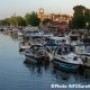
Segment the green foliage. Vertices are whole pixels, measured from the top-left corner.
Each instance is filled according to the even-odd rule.
[[[37,13],[33,12],[31,14],[27,13],[25,16],[25,20],[23,17],[14,15],[13,17],[12,15],[12,17],[1,20],[0,19],[0,24],[4,26],[7,25],[11,25],[17,27],[21,26],[25,26],[29,24],[30,25],[34,26],[38,26],[40,23],[40,19],[38,17]]]
[[[76,5],[78,6],[73,7],[73,10],[75,11],[74,15],[77,11],[78,14],[87,8],[81,5]]]
[[[10,19],[10,21],[11,25],[16,26],[17,26],[17,21],[16,16],[12,16]]]
[[[27,24],[31,24],[30,23],[31,14],[27,13],[25,16],[25,17]]]
[[[76,28],[84,28],[85,26],[85,7],[80,5],[78,6],[76,6],[73,8],[74,12],[74,16],[72,20],[72,24],[73,26],[71,27]]]
[[[29,13],[25,15],[25,16],[27,23],[33,26],[38,26],[40,23],[40,19],[38,17],[37,13],[33,12],[30,14]]]
[[[79,17],[74,17],[72,22],[73,28],[77,28],[77,29],[81,28],[85,28],[85,20],[84,16],[77,16]]]
[[[79,6],[76,6],[73,8],[74,12],[72,20],[69,24],[70,27],[73,28],[79,28],[77,29],[82,28],[86,28],[86,23],[88,22],[90,26],[90,10],[85,7],[81,5],[77,5]]]
[[[90,9],[86,9],[85,16],[86,23],[88,23],[89,24],[87,28],[90,28]]]
[[[20,26],[26,26],[26,22],[24,18],[20,16],[17,16],[16,19],[17,25]]]
[[[44,25],[50,23],[51,21],[51,20],[47,18],[45,19],[44,19],[43,23]]]
[[[5,18],[7,19],[0,20],[0,24],[4,26],[9,26],[10,24],[10,19],[9,18]]]
[[[4,26],[10,26],[11,25],[16,27],[21,26],[26,26],[26,22],[24,18],[20,16],[14,16],[16,15],[12,16],[12,17],[1,20],[0,19],[0,24]]]
[[[38,26],[40,23],[40,19],[38,17],[37,13],[33,12],[31,14],[30,20],[30,24],[33,26]]]

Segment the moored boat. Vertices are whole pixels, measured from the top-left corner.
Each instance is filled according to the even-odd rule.
[[[59,46],[56,50],[54,56],[54,61],[53,59],[54,66],[60,68],[60,69],[64,69],[66,71],[73,71],[71,72],[76,71],[79,69],[80,65],[84,64],[83,63],[81,59],[78,55],[73,52],[74,50],[73,46],[69,45],[65,45],[63,46]]]
[[[75,46],[78,48],[75,50],[79,50],[75,52],[78,53],[76,54],[80,55],[81,58],[83,62],[83,64],[85,67],[89,67],[90,69],[90,44],[83,44]]]
[[[32,45],[29,49],[24,52],[25,55],[29,63],[30,62],[39,63],[44,62],[48,62],[49,61],[48,57],[49,58],[45,49],[43,46],[44,45],[37,44],[39,45]]]

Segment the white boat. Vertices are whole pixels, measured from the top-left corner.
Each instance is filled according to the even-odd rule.
[[[44,46],[45,46],[48,52],[49,57],[50,61],[52,61],[54,57],[54,52],[57,47],[62,44],[69,44],[69,39],[67,37],[63,37],[53,36],[48,36],[50,37],[46,37],[44,42]]]
[[[18,32],[18,36],[23,36],[23,33],[19,31]]]
[[[19,51],[22,52],[29,48],[31,44],[30,42],[26,42],[24,39],[19,37]]]
[[[56,44],[59,45],[63,43],[63,40],[66,44],[70,44],[69,39],[67,37],[63,37],[53,36],[52,37],[48,37],[46,43]]]
[[[51,60],[53,59],[53,55],[55,50],[59,45],[64,44],[69,44],[69,42],[68,38],[64,37],[52,36],[50,37],[48,37],[46,38],[44,46],[45,46],[47,50],[50,57],[50,61]]]
[[[29,31],[27,34],[27,36],[32,37],[37,36],[41,37],[40,36],[42,37],[44,33],[38,30],[34,30],[36,31]]]
[[[54,59],[53,62],[56,67],[63,69],[67,71],[77,71],[75,70],[79,69],[80,65],[84,64],[83,63],[81,59],[78,55],[73,52],[74,51],[74,47],[70,45],[65,45],[63,46],[59,46],[56,50],[54,55]]]
[[[18,29],[13,29],[11,33],[12,36],[15,35],[17,36],[18,34]]]
[[[71,41],[77,41],[79,36],[79,33],[76,31],[71,31],[68,36],[70,37]]]
[[[24,35],[24,31],[21,27],[18,31],[18,36],[23,36]]]
[[[37,44],[39,45],[32,45],[29,49],[24,52],[24,53],[26,57],[28,62],[40,63],[41,62],[46,62],[50,59],[47,58],[49,58],[45,49],[43,46],[44,45]]]
[[[90,67],[90,44],[83,44],[81,45],[77,45],[76,48],[76,52],[79,56],[80,54],[81,59],[82,57],[83,64],[84,66],[89,67]]]
[[[44,39],[45,38],[52,37],[55,35],[51,34],[43,34]]]
[[[52,61],[54,57],[54,52],[57,46],[53,46],[45,45],[46,51],[47,49],[47,54],[49,57],[49,61]]]
[[[22,51],[24,51],[30,47],[31,46],[25,43],[21,43],[23,44],[19,44],[19,49],[20,53]]]

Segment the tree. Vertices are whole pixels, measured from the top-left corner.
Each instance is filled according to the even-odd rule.
[[[40,23],[40,19],[38,17],[37,13],[33,12],[30,14],[26,14],[26,17],[25,15],[27,23],[33,26],[38,26]]]
[[[24,18],[20,16],[17,16],[16,18],[16,22],[18,26],[26,26],[26,22]]]
[[[26,26],[26,22],[24,18],[20,16],[12,16],[10,19],[10,21],[11,25],[16,27],[21,26]]]
[[[10,18],[5,18],[7,19],[0,20],[0,24],[4,26],[10,26]]]
[[[45,25],[46,24],[51,23],[51,20],[47,18],[43,20],[43,24]]]
[[[14,14],[14,16],[11,16],[10,21],[10,23],[11,25],[16,27],[17,25],[17,18]]]
[[[88,22],[88,26],[86,26],[89,30],[90,26],[90,9],[86,9],[85,15],[86,25]]]
[[[81,28],[85,28],[85,20],[84,16],[80,16],[78,17],[74,17],[72,22],[73,28],[77,28],[77,29]]]
[[[28,13],[25,15],[26,22],[29,26],[30,23],[30,19],[31,15],[32,14]]]
[[[84,6],[80,5],[76,6],[73,8],[74,12],[74,14],[71,22],[70,22],[73,28],[85,28],[85,21],[86,23],[85,18],[85,12],[86,8]]]

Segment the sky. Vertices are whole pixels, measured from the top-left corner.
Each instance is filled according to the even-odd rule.
[[[49,13],[63,14],[67,14],[72,15],[73,13],[73,7],[77,5],[82,5],[90,9],[90,0],[0,0],[0,19],[7,18],[14,14],[23,16],[27,13],[34,11],[38,12],[39,8],[44,8],[44,10],[46,14]]]

